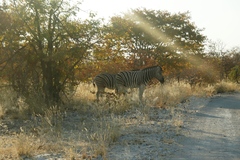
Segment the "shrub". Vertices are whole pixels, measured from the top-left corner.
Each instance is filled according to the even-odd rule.
[[[215,92],[218,93],[223,93],[234,92],[239,91],[239,86],[235,83],[230,82],[226,82],[222,81],[222,82],[216,84],[214,88],[215,88]]]

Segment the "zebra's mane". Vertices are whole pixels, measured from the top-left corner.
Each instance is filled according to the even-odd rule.
[[[157,65],[155,66],[148,67],[140,70],[144,71],[147,70],[154,68],[161,67]]]

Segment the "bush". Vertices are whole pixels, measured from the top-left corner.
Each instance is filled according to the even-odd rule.
[[[222,81],[222,82],[216,84],[215,87],[215,92],[218,93],[223,93],[234,92],[239,91],[240,88],[239,87],[236,83],[226,82]]]
[[[236,65],[238,66],[233,67],[230,72],[229,75],[229,79],[233,81],[234,82],[240,83],[238,81],[238,80],[240,76],[240,66]]]

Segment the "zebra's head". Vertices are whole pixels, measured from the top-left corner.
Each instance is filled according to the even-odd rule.
[[[155,78],[158,79],[163,85],[164,81],[164,78],[162,74],[162,68],[159,66],[156,67]]]

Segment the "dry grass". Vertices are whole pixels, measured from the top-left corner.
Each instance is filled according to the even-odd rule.
[[[34,110],[38,107],[39,112],[37,113],[30,109],[25,100],[18,97],[15,92],[8,88],[1,89],[0,106],[0,159],[21,159],[25,157],[32,157],[43,154],[53,154],[68,159],[90,159],[99,156],[106,159],[109,146],[115,143],[121,135],[122,129],[126,129],[128,124],[137,125],[150,119],[149,114],[151,108],[161,109],[162,108],[174,109],[178,103],[186,102],[190,96],[209,96],[216,93],[239,91],[239,85],[232,83],[223,82],[210,86],[196,86],[192,89],[189,84],[173,82],[175,83],[167,83],[163,85],[158,85],[148,86],[144,93],[144,103],[142,106],[138,99],[138,89],[134,90],[126,96],[122,96],[118,98],[106,95],[102,97],[99,103],[95,102],[96,96],[91,92],[96,92],[96,89],[90,84],[83,83],[78,86],[77,91],[71,103],[67,105],[67,110],[60,109],[59,106],[54,106],[49,109],[42,107],[40,102],[33,100],[32,104],[36,103]],[[183,121],[178,117],[172,119],[172,125],[178,128],[183,127]],[[133,119],[126,119],[125,115],[131,115],[134,113],[135,115]],[[166,143],[170,143],[173,140],[166,140]]]
[[[239,84],[230,82],[223,81],[221,82],[216,84],[214,88],[215,92],[218,93],[223,93],[236,92],[240,90],[240,88]]]

